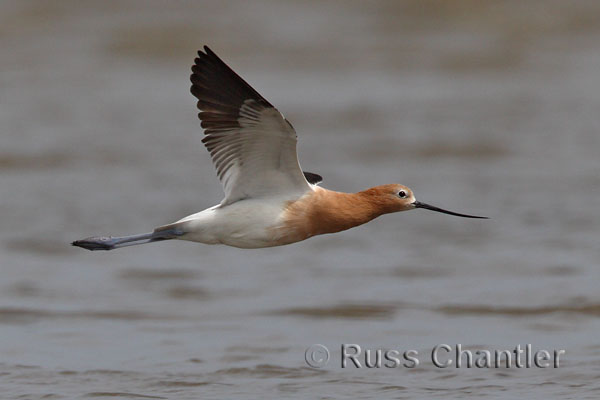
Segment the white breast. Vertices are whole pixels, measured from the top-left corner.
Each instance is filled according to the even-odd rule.
[[[259,248],[279,245],[273,235],[273,228],[280,225],[285,205],[288,200],[282,199],[249,199],[239,201],[229,205],[223,206],[218,205],[184,218],[175,224],[185,232],[178,239],[193,241],[208,244],[225,244],[231,246],[243,248]]]

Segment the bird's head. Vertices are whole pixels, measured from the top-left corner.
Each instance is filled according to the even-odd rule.
[[[456,216],[467,218],[487,219],[488,217],[477,216],[457,213],[436,207],[416,200],[412,190],[404,185],[396,184],[388,184],[374,187],[363,192],[367,195],[371,202],[383,213],[390,213],[421,208]]]

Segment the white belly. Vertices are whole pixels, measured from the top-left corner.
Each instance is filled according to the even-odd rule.
[[[280,226],[285,201],[279,200],[268,201],[262,200],[243,200],[223,207],[215,206],[184,218],[175,224],[185,233],[177,239],[193,241],[208,244],[222,244],[242,248],[258,248],[276,246],[280,244],[273,233],[273,228]]]

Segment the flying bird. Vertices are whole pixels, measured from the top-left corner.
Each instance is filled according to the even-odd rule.
[[[297,135],[291,124],[276,108],[230,68],[205,45],[203,51],[199,51],[191,75],[191,92],[197,99],[198,114],[205,136],[202,141],[209,152],[226,195],[221,203],[167,225],[159,227],[148,233],[117,237],[109,236],[92,237],[72,242],[72,245],[91,250],[110,250],[123,247],[172,239],[177,239],[210,244],[221,244],[241,248],[260,248],[285,245],[304,240],[317,235],[339,232],[368,222],[381,215],[420,208],[466,218],[488,218],[449,211],[416,200],[412,190],[400,184],[389,184],[373,187],[357,193],[347,193],[328,190],[318,185],[323,180],[318,174],[302,171],[297,156]]]

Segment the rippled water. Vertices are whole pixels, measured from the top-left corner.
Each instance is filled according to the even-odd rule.
[[[593,1],[414,1],[400,2],[102,2],[3,2],[0,6],[0,59],[1,183],[0,377],[2,398],[161,398],[176,399],[281,397],[310,398],[414,398],[457,397],[598,398],[600,387],[600,296],[597,288],[600,275],[600,78],[600,5]],[[303,168],[324,175],[326,187],[350,192],[380,183],[399,182],[410,186],[421,200],[461,212],[490,215],[490,221],[465,220],[422,210],[383,217],[357,229],[280,248],[250,250],[167,242],[109,252],[86,252],[67,243],[88,235],[144,232],[219,202],[222,191],[203,146],[188,77],[195,50],[207,43],[290,119],[300,136],[299,151]],[[511,349],[531,343],[534,349],[566,349],[559,368],[437,369],[428,358],[433,346],[444,343],[470,349]],[[362,345],[362,349],[416,350],[421,362],[416,368],[341,368],[340,354],[343,343]],[[314,344],[324,344],[331,352],[330,363],[319,370],[307,367],[304,350]]]

